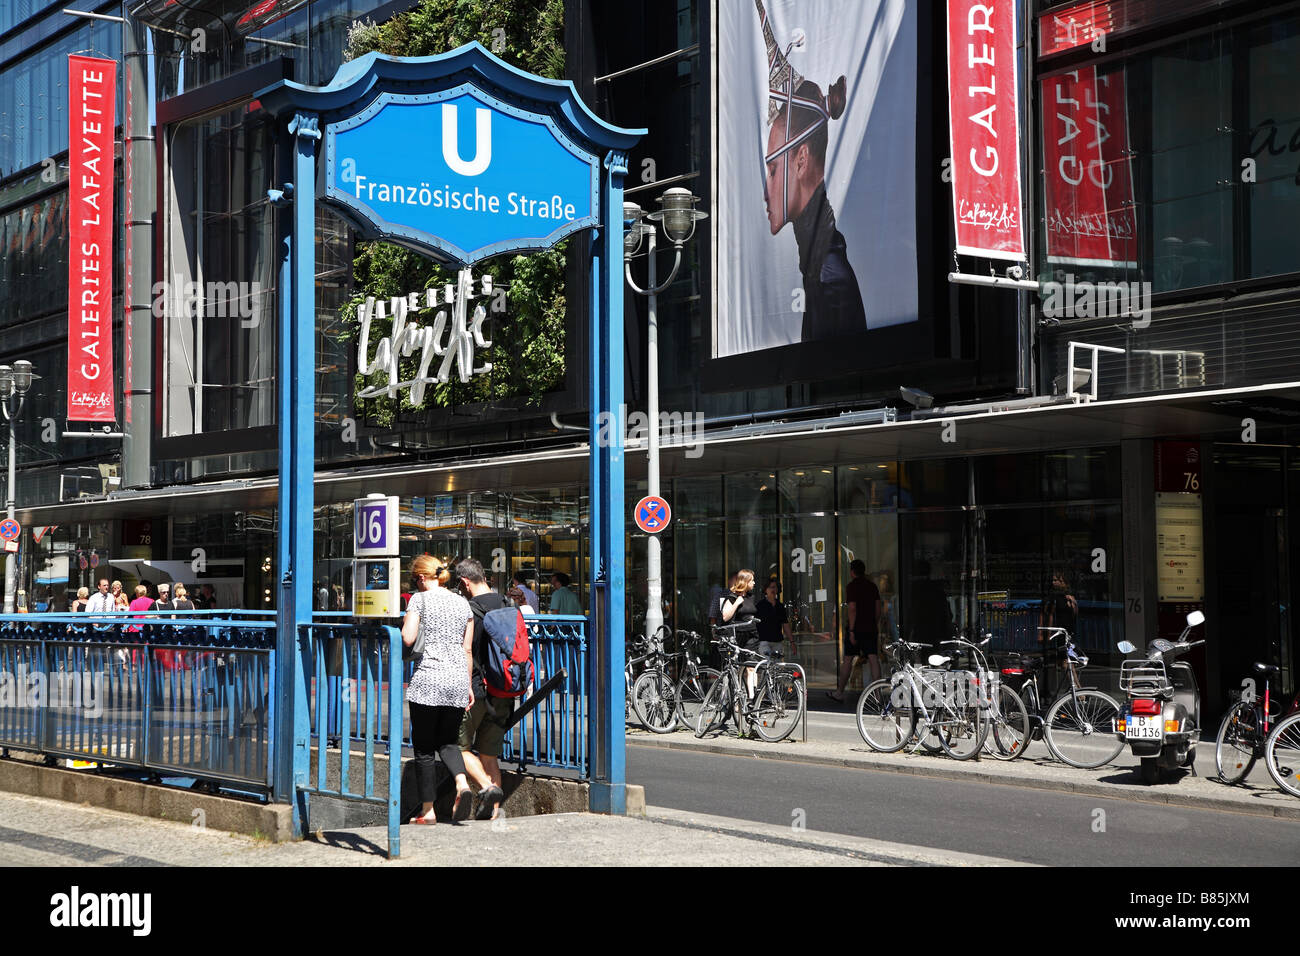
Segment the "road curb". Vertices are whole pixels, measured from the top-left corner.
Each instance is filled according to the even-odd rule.
[[[1030,867],[1038,865],[1010,859],[923,846],[895,843],[837,833],[804,829],[657,806],[648,806],[646,820],[661,825],[703,831],[836,856],[871,865],[900,866]]]
[[[1021,787],[1025,788],[1197,809],[1235,812],[1290,821],[1300,821],[1300,800],[1294,801],[1294,806],[1253,805],[1240,798],[1229,798],[1181,793],[1169,788],[1139,792],[1089,780],[1059,780],[1021,775],[1008,775],[944,766],[943,757],[904,757],[905,764],[892,759],[873,759],[853,756],[839,757],[816,753],[797,753],[767,745],[763,749],[731,747],[711,743],[678,741],[665,736],[631,735],[627,737],[628,745],[768,760],[804,763],[848,769],[873,770],[951,780]]]

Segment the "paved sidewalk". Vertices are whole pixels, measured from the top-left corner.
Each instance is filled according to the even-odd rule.
[[[1022,865],[992,858],[651,807],[646,818],[613,817],[582,813],[510,818],[504,821],[402,827],[402,857],[395,861],[385,860],[386,830],[378,826],[345,833],[322,834],[303,842],[274,844],[234,834],[52,800],[0,793],[0,866],[286,866],[303,867],[404,866],[687,866],[694,865],[751,866],[755,864],[801,866]]]
[[[1213,742],[1199,744],[1196,777],[1184,771],[1167,772],[1159,785],[1142,784],[1134,761],[1126,747],[1116,762],[1095,770],[1079,770],[1053,760],[1042,741],[1034,741],[1023,758],[1008,762],[987,757],[959,762],[943,755],[874,753],[854,731],[855,743],[838,734],[829,740],[813,726],[807,744],[800,739],[802,725],[790,739],[774,744],[758,740],[742,740],[728,733],[698,739],[688,730],[662,735],[628,727],[628,745],[710,752],[878,771],[905,773],[1191,807],[1247,813],[1300,821],[1300,800],[1278,789],[1262,768],[1255,770],[1247,784],[1228,787],[1215,778]],[[654,801],[654,794],[648,791],[647,800]]]

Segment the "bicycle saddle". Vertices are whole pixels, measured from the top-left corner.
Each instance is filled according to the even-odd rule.
[[[1280,675],[1280,667],[1275,665],[1271,665],[1260,662],[1253,663],[1253,671],[1264,676],[1273,676],[1275,677]]]
[[[934,654],[929,656],[928,661],[929,665],[935,667],[942,667],[949,663],[953,657],[946,655]]]

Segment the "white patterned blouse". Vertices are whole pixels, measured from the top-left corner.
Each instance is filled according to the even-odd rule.
[[[464,631],[472,615],[468,600],[439,586],[412,595],[407,611],[416,610],[419,615],[419,627],[424,636],[423,654],[407,687],[407,701],[429,706],[468,707],[470,690],[468,664],[464,648]]]

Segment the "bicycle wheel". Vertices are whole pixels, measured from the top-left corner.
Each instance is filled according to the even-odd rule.
[[[1082,769],[1096,769],[1114,760],[1124,747],[1124,739],[1115,734],[1115,723],[1121,712],[1117,702],[1104,693],[1094,690],[1080,690],[1072,694],[1067,692],[1050,709],[1044,720],[1044,740],[1054,757],[1071,766]]]
[[[634,683],[632,697],[633,706],[641,722],[652,732],[662,734],[674,731],[677,725],[675,688],[673,680],[661,670],[656,668],[643,672]]]
[[[1224,716],[1217,734],[1215,756],[1218,775],[1223,782],[1230,785],[1240,783],[1253,769],[1259,750],[1259,739],[1256,708],[1253,704],[1238,702]]]
[[[689,673],[682,678],[676,689],[677,720],[683,729],[695,730],[697,725],[700,708],[709,690],[721,677],[721,673],[713,668],[699,667],[694,675]]]
[[[1276,725],[1265,742],[1264,753],[1267,768],[1270,775],[1280,788],[1294,796],[1300,797],[1300,712],[1285,718]]]
[[[939,742],[944,752],[955,760],[967,760],[979,756],[989,731],[989,722],[984,710],[976,699],[968,702],[940,705],[934,725],[939,731]]]
[[[707,734],[719,731],[731,716],[732,708],[732,695],[729,675],[723,674],[708,690],[700,706],[695,732],[697,737],[703,737]]]
[[[914,731],[916,716],[912,707],[894,707],[893,690],[890,680],[882,679],[869,684],[859,697],[856,710],[858,730],[864,741],[874,751],[884,753],[894,753],[906,746]],[[906,686],[900,685],[899,693],[904,699],[907,695]]]
[[[789,736],[796,727],[805,710],[806,692],[802,681],[793,671],[783,668],[776,669],[767,668],[760,684],[754,706],[753,725],[760,738],[769,742],[777,742]]]
[[[1024,702],[1013,688],[999,683],[997,698],[997,706],[990,723],[990,731],[986,739],[985,748],[990,755],[1000,760],[1013,760],[1023,755],[1030,741],[1030,721]]]

